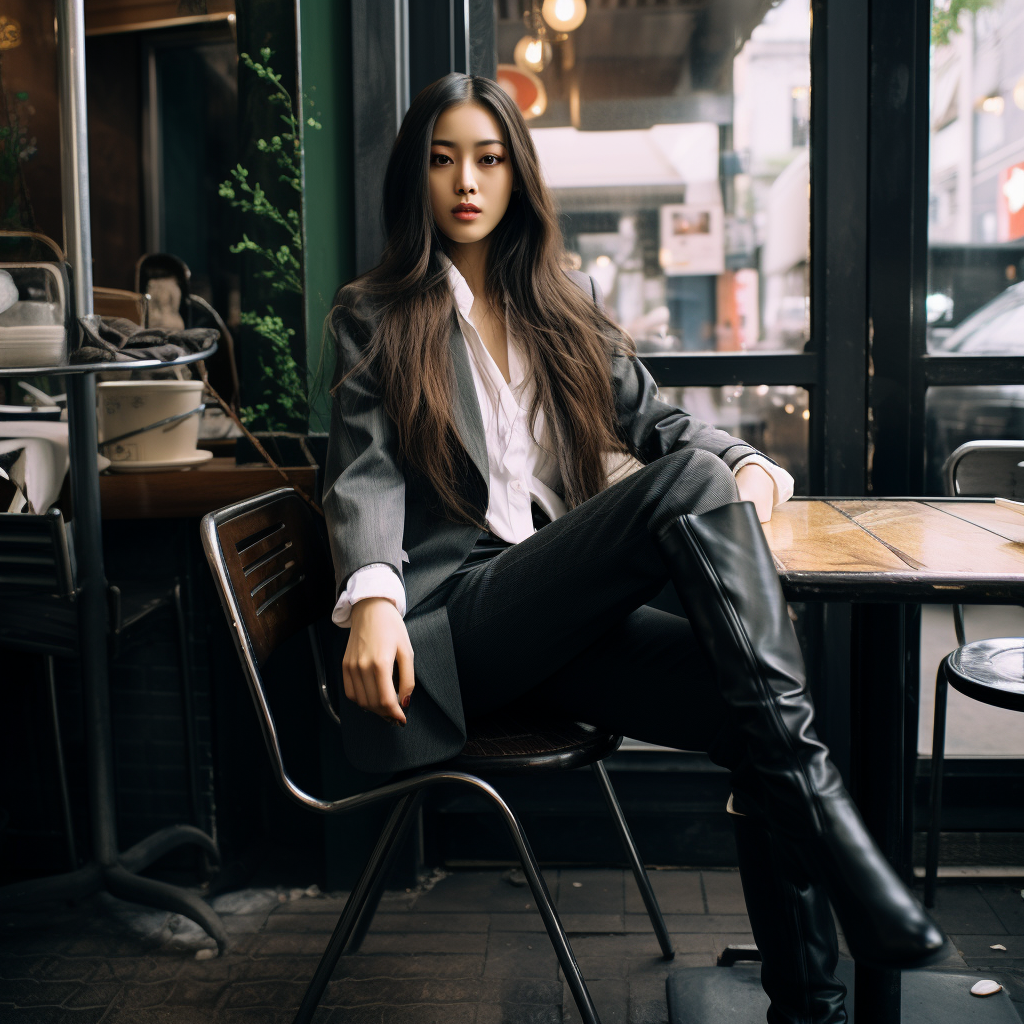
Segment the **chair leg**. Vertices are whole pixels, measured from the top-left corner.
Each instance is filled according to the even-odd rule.
[[[339,959],[361,922],[369,900],[377,888],[378,876],[383,875],[393,855],[410,814],[418,803],[418,794],[412,793],[401,797],[394,807],[363,871],[347,902],[303,998],[292,1024],[309,1024]]]
[[[197,748],[187,638],[187,629],[181,597],[181,588],[179,580],[175,580],[172,591],[172,601],[178,645],[183,724],[192,820],[197,827],[203,827],[200,805],[197,758]]]
[[[618,800],[603,762],[597,761],[592,766],[633,873],[635,880],[663,954],[663,960],[673,960],[675,954],[661,910]]]
[[[59,782],[62,811],[70,865],[72,872],[77,868],[77,856],[69,792],[62,747],[62,743],[56,694],[54,660],[53,656],[46,656],[44,660],[47,679],[46,689],[55,747],[55,756]]]
[[[389,875],[405,839],[416,821],[423,794],[415,793],[412,803],[408,806],[403,820],[398,826],[389,850],[377,871],[375,882],[368,892],[363,906],[344,950],[346,954],[357,954],[376,914]]]
[[[600,1024],[600,1019],[550,895],[524,831],[514,812],[491,787],[482,785],[478,779],[474,783],[485,792],[499,808],[518,852],[524,871],[564,976],[572,994],[583,1024]]]
[[[925,870],[924,903],[927,908],[933,908],[935,903],[940,836],[946,724],[947,712],[948,682],[945,672],[945,658],[937,671],[933,729],[929,807],[929,824],[927,837]]]

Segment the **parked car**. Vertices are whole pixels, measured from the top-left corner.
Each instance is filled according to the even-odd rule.
[[[946,457],[963,442],[978,439],[1024,439],[1024,383],[978,386],[942,386],[929,389],[926,402],[927,452],[926,487],[927,493],[942,493],[941,467]],[[964,320],[944,337],[931,339],[930,350],[932,355],[1024,355],[1024,281],[1009,287]]]

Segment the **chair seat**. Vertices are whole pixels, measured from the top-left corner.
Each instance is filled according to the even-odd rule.
[[[623,737],[609,734],[586,724],[564,720],[540,719],[500,713],[475,721],[469,725],[467,742],[462,752],[446,764],[450,767],[474,772],[497,773],[512,773],[524,771],[561,770],[587,766],[606,757],[618,748]]]
[[[945,660],[946,674],[950,685],[967,696],[989,705],[1024,712],[1024,638],[992,638],[970,642],[949,654]]]

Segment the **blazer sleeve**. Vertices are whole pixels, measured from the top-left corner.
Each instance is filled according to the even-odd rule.
[[[692,447],[702,449],[720,457],[731,470],[741,460],[751,455],[764,455],[747,443],[660,400],[658,387],[650,373],[636,355],[616,350],[612,360],[612,376],[617,418],[623,439],[645,464],[670,453]],[[593,278],[589,278],[589,289],[598,307],[604,310],[604,301],[600,289]]]
[[[344,589],[352,573],[366,565],[379,562],[390,567],[404,584],[402,573],[402,546],[405,512],[405,480],[399,464],[393,426],[383,407],[375,371],[364,363],[355,374],[350,372],[362,359],[370,334],[368,324],[343,306],[336,306],[331,315],[330,329],[337,343],[338,363],[336,378],[342,380],[334,392],[322,500],[335,567],[338,593]]]

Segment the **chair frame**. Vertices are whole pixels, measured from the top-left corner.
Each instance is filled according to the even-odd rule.
[[[956,687],[955,674],[949,664],[954,653],[967,645],[964,609],[963,604],[954,604],[953,615],[957,649],[943,658],[937,670],[934,708],[929,797],[929,819],[925,856],[924,903],[927,908],[934,908],[936,897],[940,836],[946,729],[949,685]],[[1018,452],[1024,461],[1024,441],[1004,440],[979,440],[967,442],[953,451],[942,466],[942,473],[947,495],[955,497],[961,496],[957,473],[962,461],[974,454],[986,452]],[[976,694],[968,695],[982,703],[989,703]]]
[[[201,525],[202,540],[257,713],[275,778],[286,794],[296,802],[322,814],[340,814],[383,802],[394,802],[389,817],[343,911],[294,1018],[294,1024],[309,1024],[342,953],[356,952],[374,916],[385,879],[427,788],[450,783],[472,789],[490,800],[508,830],[549,937],[584,1024],[600,1024],[599,1017],[527,837],[515,812],[490,783],[472,773],[440,765],[361,793],[334,800],[319,798],[304,791],[291,777],[285,766],[277,728],[260,669],[279,643],[305,627],[311,641],[321,703],[336,725],[341,721],[332,703],[316,624],[333,601],[333,577],[328,556],[314,564],[302,564],[302,550],[293,550],[289,564],[261,582],[253,571],[271,560],[269,552],[251,566],[253,588],[250,598],[269,582],[281,580],[276,594],[260,593],[263,610],[286,593],[307,606],[295,617],[282,610],[287,621],[278,622],[277,636],[260,635],[254,639],[231,577],[219,531],[228,523],[286,499],[299,505],[308,518],[311,513],[292,488],[280,488],[205,515]],[[675,956],[658,905],[604,766],[599,758],[592,766],[632,866],[666,961]]]
[[[189,788],[189,800],[195,825],[168,826],[121,855],[122,865],[130,871],[140,870],[159,857],[180,845],[198,845],[209,862],[219,860],[214,842],[198,828],[201,809],[191,678],[187,646],[187,632],[179,579],[154,594],[152,603],[132,616],[122,614],[122,592],[116,585],[108,584],[109,640],[112,653],[125,632],[152,612],[167,606],[173,614],[180,675],[182,710]],[[0,553],[15,544],[21,549],[6,561],[0,556],[0,589],[32,594],[65,604],[72,615],[78,593],[71,557],[66,524],[61,511],[54,507],[42,514],[0,513]],[[0,642],[13,648],[43,655],[50,725],[53,733],[63,822],[71,871],[79,867],[56,695],[55,656],[77,657],[77,639],[72,646],[31,638],[0,636]],[[189,916],[208,931],[222,949],[226,948],[227,936],[217,917],[191,894],[184,894],[188,904],[173,908]]]

